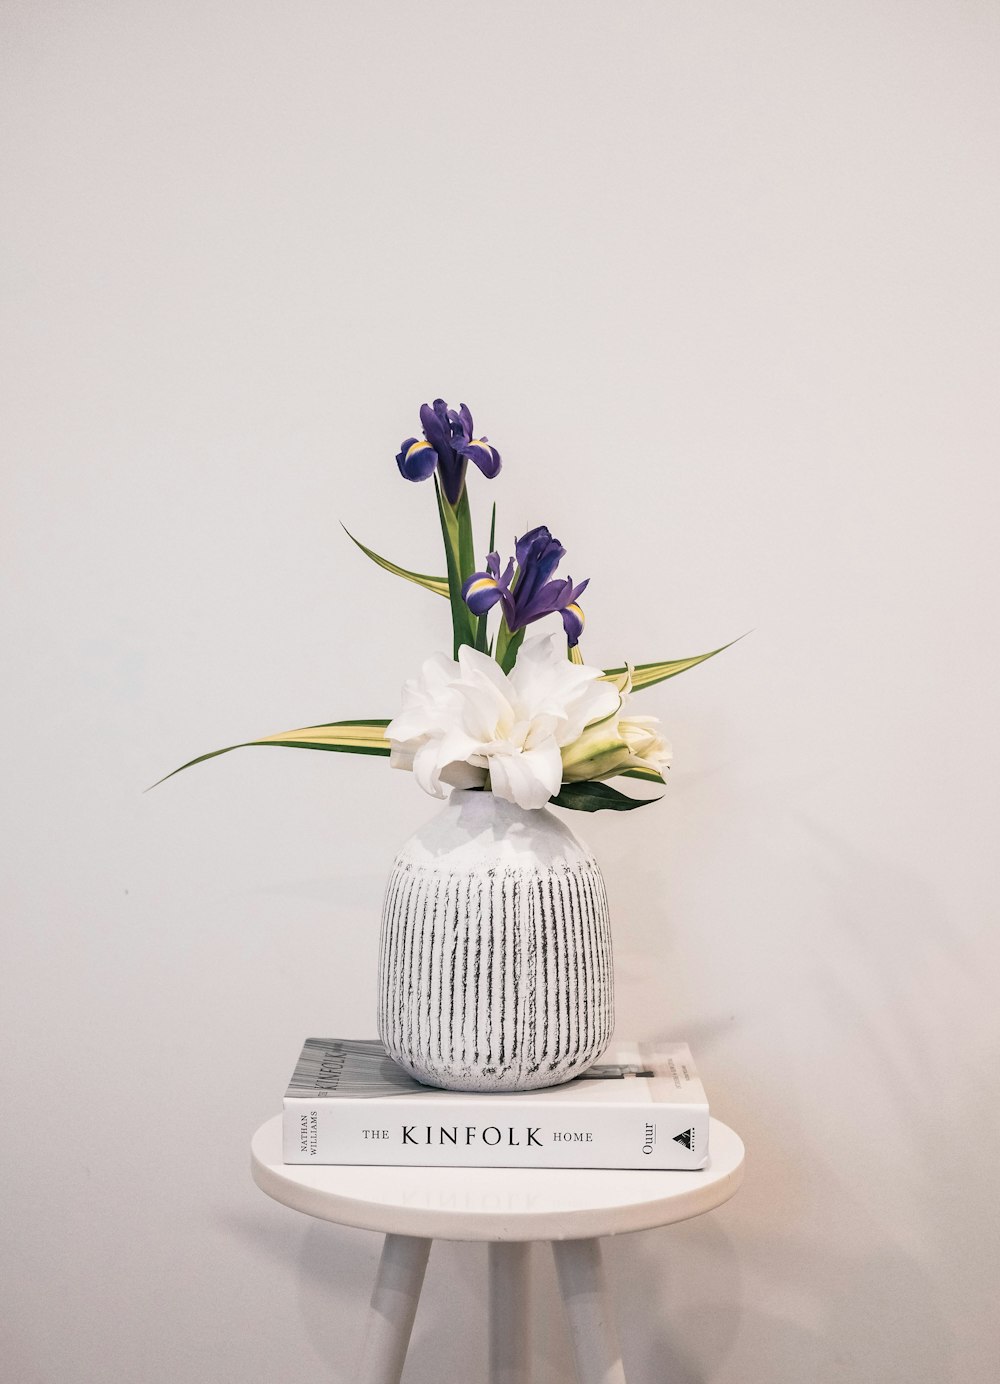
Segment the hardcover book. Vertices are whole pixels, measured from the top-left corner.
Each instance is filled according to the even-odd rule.
[[[686,1044],[621,1044],[613,1046],[602,1061],[575,1079],[555,1087],[506,1094],[450,1092],[420,1084],[388,1057],[379,1041],[307,1038],[283,1102],[283,1155],[285,1164],[354,1164],[434,1166],[699,1169],[708,1161],[709,1110],[707,1100]]]

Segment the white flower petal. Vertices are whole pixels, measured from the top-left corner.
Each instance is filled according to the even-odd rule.
[[[565,723],[565,717],[544,714],[534,717],[529,721],[522,724],[526,729],[523,741],[523,748],[527,751],[539,747],[549,739],[558,744],[558,737],[564,729]]]
[[[413,770],[414,755],[418,746],[417,742],[409,742],[405,744],[391,745],[389,759],[390,767],[409,771]]]
[[[386,729],[391,745],[390,761],[395,767],[411,768],[422,788],[435,797],[444,797],[448,786],[482,787],[488,774],[493,791],[525,808],[538,808],[558,793],[564,772],[560,747],[574,743],[592,723],[620,714],[621,700],[617,686],[602,680],[602,670],[571,663],[565,656],[565,644],[557,634],[526,639],[509,676],[488,656],[465,645],[456,661],[439,654],[423,663],[419,675],[404,685],[401,710]],[[662,743],[655,733],[635,720],[635,753],[654,757]]]
[[[460,672],[459,664],[442,654],[437,654],[423,663],[419,677],[406,681],[402,691],[402,709],[385,730],[388,739],[404,741],[444,729],[453,719],[451,706],[454,696],[453,685]]]
[[[509,679],[516,692],[518,710],[521,717],[557,716],[563,723],[557,737],[561,745],[575,740],[590,721],[604,718],[619,706],[620,698],[613,684],[602,682],[602,670],[568,662],[557,635],[538,637],[525,641]]]
[[[454,761],[445,766],[440,775],[441,781],[456,789],[480,789],[485,786],[488,776],[487,769],[469,764]]]
[[[436,739],[429,739],[418,748],[413,758],[413,771],[418,783],[423,790],[432,796],[443,799],[446,795],[445,788],[440,776],[440,766],[439,757],[440,741]]]
[[[648,767],[662,774],[669,766],[672,756],[671,745],[663,738],[661,722],[657,717],[645,715],[641,716],[622,715],[619,725],[620,734],[629,747],[631,754],[630,764],[634,767]]]
[[[553,740],[549,745],[526,753],[496,754],[490,757],[490,778],[492,789],[497,795],[526,809],[536,809],[544,806],[547,801],[560,790],[562,770],[558,747]]]
[[[526,640],[519,651],[514,668],[509,676],[509,680],[522,704],[542,703],[551,699],[561,704],[577,690],[588,683],[602,676],[602,670],[572,663],[565,657],[565,647],[560,648],[558,636],[537,636]]]
[[[508,679],[496,661],[490,656],[465,644],[459,651],[458,662],[463,678],[476,677],[494,686],[499,694],[506,700],[508,693]]]
[[[473,680],[459,685],[454,689],[458,711],[455,721],[461,724],[467,734],[478,740],[487,741],[506,736],[514,722],[514,714],[510,703],[504,698],[488,683],[474,675]]]
[[[560,736],[560,745],[568,744],[580,736],[587,725],[602,721],[619,711],[621,703],[620,695],[613,684],[599,681],[582,688],[569,706],[565,728]]]
[[[550,796],[556,796],[560,790],[562,779],[562,771],[561,756],[558,744],[554,740],[524,752],[522,759],[529,762],[533,774],[548,788]]]

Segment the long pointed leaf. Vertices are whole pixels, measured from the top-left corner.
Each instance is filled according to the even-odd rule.
[[[481,622],[479,617],[475,617],[465,604],[461,594],[465,582],[477,569],[471,511],[468,488],[464,487],[455,511],[458,528],[458,562],[459,584],[458,596],[464,608],[468,622],[468,643],[475,647]]]
[[[725,645],[704,654],[683,659],[656,663],[635,665],[632,674],[632,690],[637,691],[677,675],[707,660],[735,644],[739,640],[733,640]],[[613,681],[626,672],[624,666],[604,670],[604,680]]]
[[[488,612],[484,612],[478,619],[476,630],[476,639],[475,646],[478,651],[486,652],[488,644]],[[495,500],[492,509],[488,552],[493,552],[495,539],[496,506]]]
[[[475,543],[472,524],[468,487],[464,487],[455,511],[458,523],[459,551],[459,573],[462,585],[477,569]]]
[[[638,799],[631,798],[606,783],[598,781],[583,781],[563,784],[558,795],[551,799],[551,805],[568,809],[591,812],[602,810],[626,811],[638,808],[660,800],[658,798]]]
[[[360,541],[342,524],[344,531],[354,544],[377,565],[387,571],[447,599],[449,598],[449,589],[447,577],[435,577],[410,571],[379,555]]]
[[[154,787],[185,769],[236,749],[262,745],[273,745],[367,755],[389,756],[391,746],[383,733],[389,721],[383,719],[328,723],[284,732],[231,746],[201,755],[179,767],[150,786]]]
[[[449,592],[453,629],[453,657],[457,658],[459,648],[466,644],[474,644],[473,618],[462,597],[463,578],[462,574],[461,549],[463,545],[460,513],[447,501],[435,474],[434,482],[447,563]],[[468,512],[467,495],[463,492],[466,516]]]

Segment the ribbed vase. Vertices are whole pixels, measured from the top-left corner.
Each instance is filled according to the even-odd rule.
[[[545,809],[524,810],[487,792],[455,791],[442,811],[405,844],[395,859],[385,895],[379,958],[379,1034],[389,1054],[422,1083],[454,1090],[515,1091],[561,1084],[594,1063],[609,1042],[614,1020],[612,947],[605,884],[593,856],[562,821]]]

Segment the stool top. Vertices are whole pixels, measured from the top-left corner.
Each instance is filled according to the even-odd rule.
[[[299,1212],[346,1226],[415,1237],[475,1241],[520,1241],[581,1239],[642,1230],[687,1219],[714,1209],[734,1195],[743,1180],[744,1148],[739,1136],[715,1118],[710,1121],[710,1165],[699,1171],[621,1170],[284,1165],[282,1161],[281,1115],[263,1124],[252,1139],[251,1170],[254,1181],[267,1195]]]

